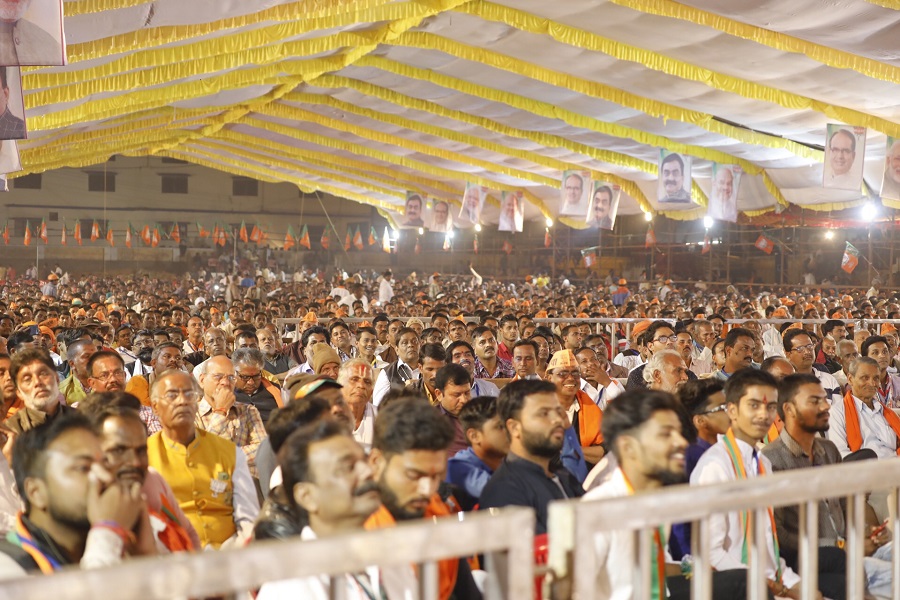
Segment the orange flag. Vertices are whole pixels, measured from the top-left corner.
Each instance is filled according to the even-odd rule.
[[[48,243],[48,236],[46,223],[44,219],[42,219],[39,234],[40,239],[46,244]]]
[[[304,225],[301,233],[299,241],[299,245],[304,247],[311,250],[311,244],[309,236],[308,229],[307,225]]]
[[[152,236],[151,231],[149,225],[144,225],[146,226],[142,229],[141,236],[142,240],[147,246],[151,245],[152,240]]]
[[[127,248],[131,248],[132,246],[132,228],[129,222],[127,229],[126,228],[125,240],[125,244]]]
[[[198,234],[200,238],[205,238],[210,236],[210,234],[209,230],[205,229],[199,222],[197,222]]]
[[[99,225],[97,221],[94,221],[92,226],[90,239],[93,241],[97,240],[100,236],[99,231]]]
[[[249,240],[255,243],[259,243],[262,237],[262,233],[257,223],[252,229],[249,238]]]
[[[374,226],[370,226],[370,230],[368,238],[368,245],[371,246],[375,245],[377,242],[377,234],[375,229]]]
[[[112,248],[115,246],[114,238],[113,229],[110,227],[107,232],[106,239]]]
[[[551,236],[548,228],[545,229],[545,233],[544,244],[545,248],[549,248],[551,246],[552,242]]]
[[[30,221],[26,221],[26,226],[24,238],[24,245],[26,246],[30,246],[31,242],[32,236],[30,228]]]
[[[345,238],[344,249],[345,251],[349,251],[351,247],[351,237],[350,228],[348,227]]]
[[[358,250],[363,250],[364,246],[363,240],[361,234],[360,228],[358,226],[353,238],[353,243],[354,247]]]
[[[2,235],[5,245],[9,245],[9,231],[8,220],[3,231]]]
[[[170,234],[169,238],[177,243],[181,243],[180,228],[178,224],[179,223],[175,223]]]
[[[82,235],[80,221],[76,220],[75,228],[74,229],[73,236],[80,247],[82,244]]]
[[[242,221],[239,232],[239,238],[242,242],[247,243],[248,241],[248,234],[246,226],[244,221]]]
[[[160,240],[160,236],[158,226],[153,229],[151,236],[151,247],[158,247]]]
[[[328,231],[327,225],[323,233],[320,242],[321,246],[325,249],[329,249],[330,243],[330,237]]]
[[[66,228],[64,223],[61,234],[61,245],[66,246],[67,244],[67,233]]]
[[[289,227],[285,237],[283,248],[285,250],[289,250],[295,246],[295,242],[292,228],[289,224]]]

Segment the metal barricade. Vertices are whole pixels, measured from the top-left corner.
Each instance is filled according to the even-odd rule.
[[[118,600],[159,600],[179,598],[199,598],[251,590],[266,582],[325,575],[331,578],[332,599],[342,598],[345,590],[344,578],[347,573],[357,573],[369,566],[388,567],[418,564],[420,600],[436,600],[438,596],[438,559],[485,554],[488,578],[485,584],[485,597],[491,599],[530,599],[534,593],[533,567],[534,511],[518,507],[401,524],[395,527],[306,541],[297,538],[256,543],[242,549],[173,555],[152,559],[133,559],[114,567],[88,570],[71,570],[48,576],[29,577],[0,583],[0,598],[23,600],[114,598]]]
[[[691,522],[693,569],[691,583],[693,600],[709,600],[712,596],[712,566],[710,562],[710,515],[753,510],[755,526],[748,537],[748,600],[766,599],[765,564],[766,542],[756,543],[765,539],[768,507],[799,505],[799,571],[802,600],[811,600],[816,597],[818,564],[818,510],[821,499],[847,498],[846,538],[847,566],[847,597],[855,600],[865,598],[865,583],[863,547],[865,534],[864,519],[867,491],[892,491],[890,527],[893,533],[893,600],[900,600],[900,520],[898,516],[898,489],[900,485],[900,459],[877,460],[796,470],[718,485],[698,486],[678,485],[655,492],[595,501],[557,501],[549,506],[549,567],[556,579],[568,580],[573,586],[572,597],[581,600],[595,600],[596,576],[601,567],[597,561],[594,536],[596,532],[629,531],[634,535],[636,552],[634,567],[635,600],[650,598],[651,567],[649,550],[653,528]]]

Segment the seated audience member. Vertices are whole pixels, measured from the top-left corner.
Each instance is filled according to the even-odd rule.
[[[497,413],[497,399],[489,396],[483,396],[469,401],[461,410],[458,418],[465,432],[469,447],[458,452],[448,460],[447,481],[452,484],[455,496],[464,510],[472,510],[478,502],[482,491],[491,476],[501,464],[509,449],[509,441],[506,430]]]
[[[509,453],[482,490],[480,507],[484,509],[515,505],[533,507],[537,513],[536,534],[547,532],[547,507],[552,500],[581,497],[584,492],[575,477],[559,464],[559,456],[563,446],[566,424],[565,413],[557,398],[555,384],[546,381],[523,380],[510,383],[504,387],[498,399],[498,413],[510,439]]]
[[[192,376],[182,371],[170,371],[159,375],[151,388],[151,403],[161,422],[163,430],[148,438],[149,464],[160,473],[171,487],[181,507],[198,533],[202,547],[239,546],[250,536],[259,508],[256,492],[244,452],[232,442],[199,428],[194,424],[203,390]]]

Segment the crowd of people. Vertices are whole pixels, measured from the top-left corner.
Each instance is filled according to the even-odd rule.
[[[668,280],[634,286],[613,275],[598,286],[536,276],[513,282],[484,278],[471,268],[465,276],[306,273],[285,277],[264,270],[226,276],[201,273],[178,278],[71,276],[57,269],[40,279],[6,277],[0,301],[0,528],[0,578],[109,565],[137,556],[219,549],[296,536],[306,540],[461,512],[519,505],[535,509],[537,536],[548,534],[548,506],[553,500],[616,498],[676,484],[703,485],[852,460],[895,458],[900,452],[900,339],[893,323],[868,324],[868,319],[900,320],[900,300],[887,294],[837,295],[780,290],[715,292],[704,287],[680,288]],[[737,512],[709,517],[714,598],[745,597],[748,515]],[[769,510],[766,573],[771,596],[799,598],[797,508]],[[689,598],[692,544],[689,523],[654,534],[653,597]],[[841,500],[824,500],[819,512],[819,589],[825,598],[845,599],[847,525]],[[618,532],[578,532],[595,538],[598,591],[603,598],[632,598],[633,537]],[[891,548],[886,495],[871,494],[867,507],[866,580],[872,597],[891,596]],[[347,598],[407,598],[419,588],[413,565],[346,575]],[[475,555],[439,563],[440,598],[480,599],[484,568]],[[262,599],[329,597],[327,577],[265,583],[257,594]]]

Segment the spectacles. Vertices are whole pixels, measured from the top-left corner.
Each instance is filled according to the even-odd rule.
[[[666,343],[672,342],[674,343],[677,339],[677,335],[665,336],[666,335],[655,338],[654,337],[653,341],[658,342],[665,344]]]
[[[161,395],[169,402],[173,402],[181,397],[190,402],[198,400],[201,394],[193,389],[183,390],[172,389],[165,392]]]
[[[115,369],[117,370],[105,372],[98,375],[93,376],[93,378],[99,380],[103,381],[108,380],[112,378],[124,378],[126,374],[125,369]]]
[[[811,352],[815,349],[815,345],[813,344],[806,344],[808,345],[799,346],[792,349],[791,351],[802,352],[807,352],[807,351]]]
[[[237,374],[237,376],[241,381],[246,382],[255,381],[253,380],[261,379],[261,373],[255,373],[257,374],[249,375]]]
[[[573,378],[580,378],[580,371],[559,371],[552,374],[562,379]]]
[[[223,379],[227,379],[228,382],[233,383],[236,381],[236,377],[233,375],[215,374],[210,375],[211,379],[217,383],[221,382]]]
[[[699,413],[702,415],[709,415],[725,411],[727,407],[725,404],[723,404],[716,407],[706,411]]]

